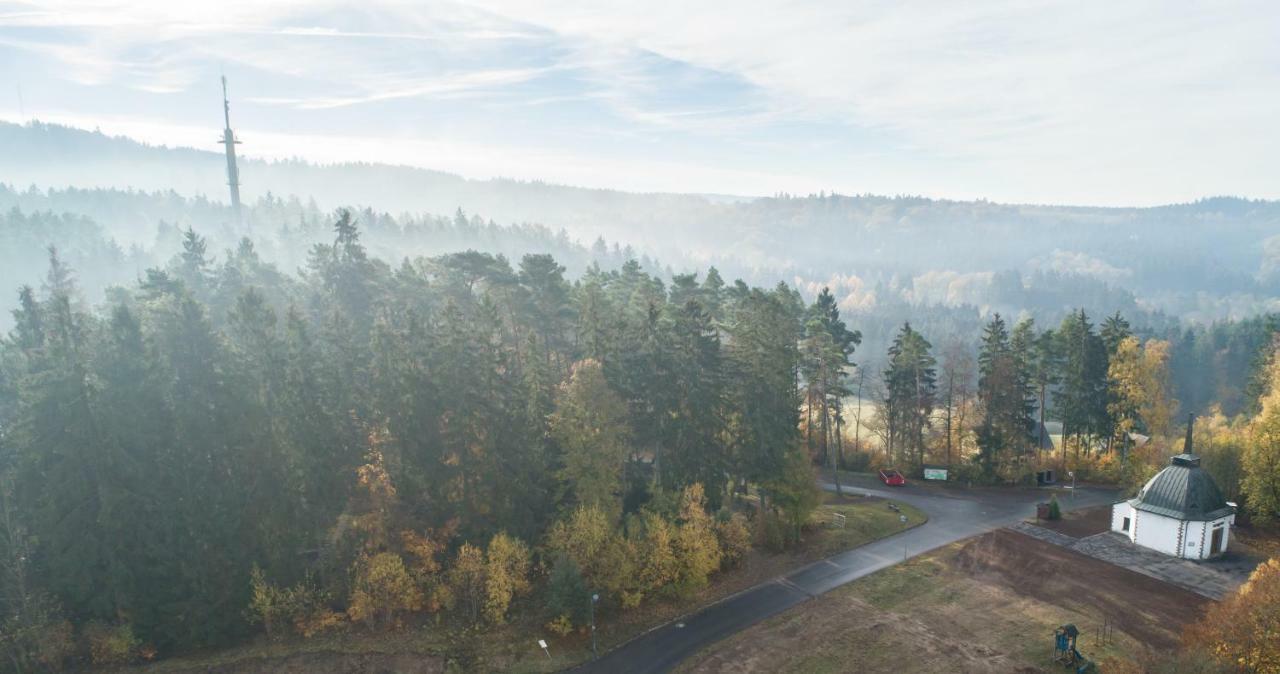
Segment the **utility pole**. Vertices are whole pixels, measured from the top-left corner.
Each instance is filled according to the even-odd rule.
[[[598,655],[596,633],[596,627],[594,619],[594,606],[599,600],[599,594],[593,592],[590,597],[590,606],[592,647],[593,659],[598,659]]]
[[[234,145],[241,143],[235,137],[230,125],[229,116],[229,101],[227,93],[227,82],[224,75],[221,79],[223,89],[224,107],[224,120],[225,124],[223,138],[220,142],[225,146],[228,184],[230,191],[231,204],[237,224],[242,224],[240,188],[236,155]]]

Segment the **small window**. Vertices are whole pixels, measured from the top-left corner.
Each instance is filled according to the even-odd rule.
[[[1130,517],[1124,517],[1122,523],[1122,531],[1128,532],[1130,529]]]

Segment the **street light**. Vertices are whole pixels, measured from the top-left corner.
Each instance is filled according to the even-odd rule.
[[[591,630],[593,659],[598,659],[597,643],[596,636],[596,628],[594,620],[594,606],[599,600],[599,593],[592,593],[590,599]]]
[[[1076,498],[1075,497],[1076,483],[1074,471],[1068,471],[1069,478],[1070,476],[1072,480],[1072,487],[1071,485],[1072,493],[1072,499]]]

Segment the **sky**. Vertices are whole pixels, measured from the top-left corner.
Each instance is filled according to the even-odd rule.
[[[220,74],[229,78],[233,120],[244,155],[329,162],[353,160],[413,165],[482,178],[497,176],[636,191],[696,192],[750,196],[827,191],[1082,205],[1154,205],[1219,195],[1280,199],[1280,2],[1227,2],[961,2],[857,1],[761,2],[482,0],[471,2],[316,2],[97,0],[0,1],[0,119],[58,122],[163,144],[216,149],[222,122]]]

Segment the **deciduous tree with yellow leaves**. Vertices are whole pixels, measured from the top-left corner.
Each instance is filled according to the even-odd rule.
[[[484,612],[486,619],[495,624],[503,623],[512,600],[529,592],[531,586],[528,578],[530,562],[530,556],[528,548],[524,543],[504,533],[500,532],[491,539],[486,553],[485,568],[485,587]]]
[[[1134,336],[1127,336],[1120,341],[1109,361],[1108,376],[1110,387],[1110,399],[1107,406],[1109,414],[1115,422],[1116,437],[1122,442],[1129,432],[1139,432],[1150,436],[1160,447],[1167,439],[1177,401],[1173,399],[1169,368],[1169,342],[1161,340],[1149,340],[1143,344]]]
[[[1242,487],[1250,513],[1259,523],[1280,520],[1280,351],[1272,355],[1267,367],[1267,379],[1270,388],[1261,400],[1261,411],[1250,425],[1248,442],[1243,457],[1244,478]]]
[[[674,545],[678,562],[677,571],[677,581],[681,591],[690,591],[706,586],[708,576],[720,567],[721,552],[711,516],[705,511],[705,495],[701,484],[695,483],[685,488],[682,494],[679,516],[679,528]]]
[[[1273,558],[1256,568],[1247,582],[1240,587],[1237,592],[1219,603],[1212,605],[1203,617],[1189,628],[1187,633],[1189,646],[1207,653],[1216,660],[1240,672],[1280,674],[1280,559]]]

